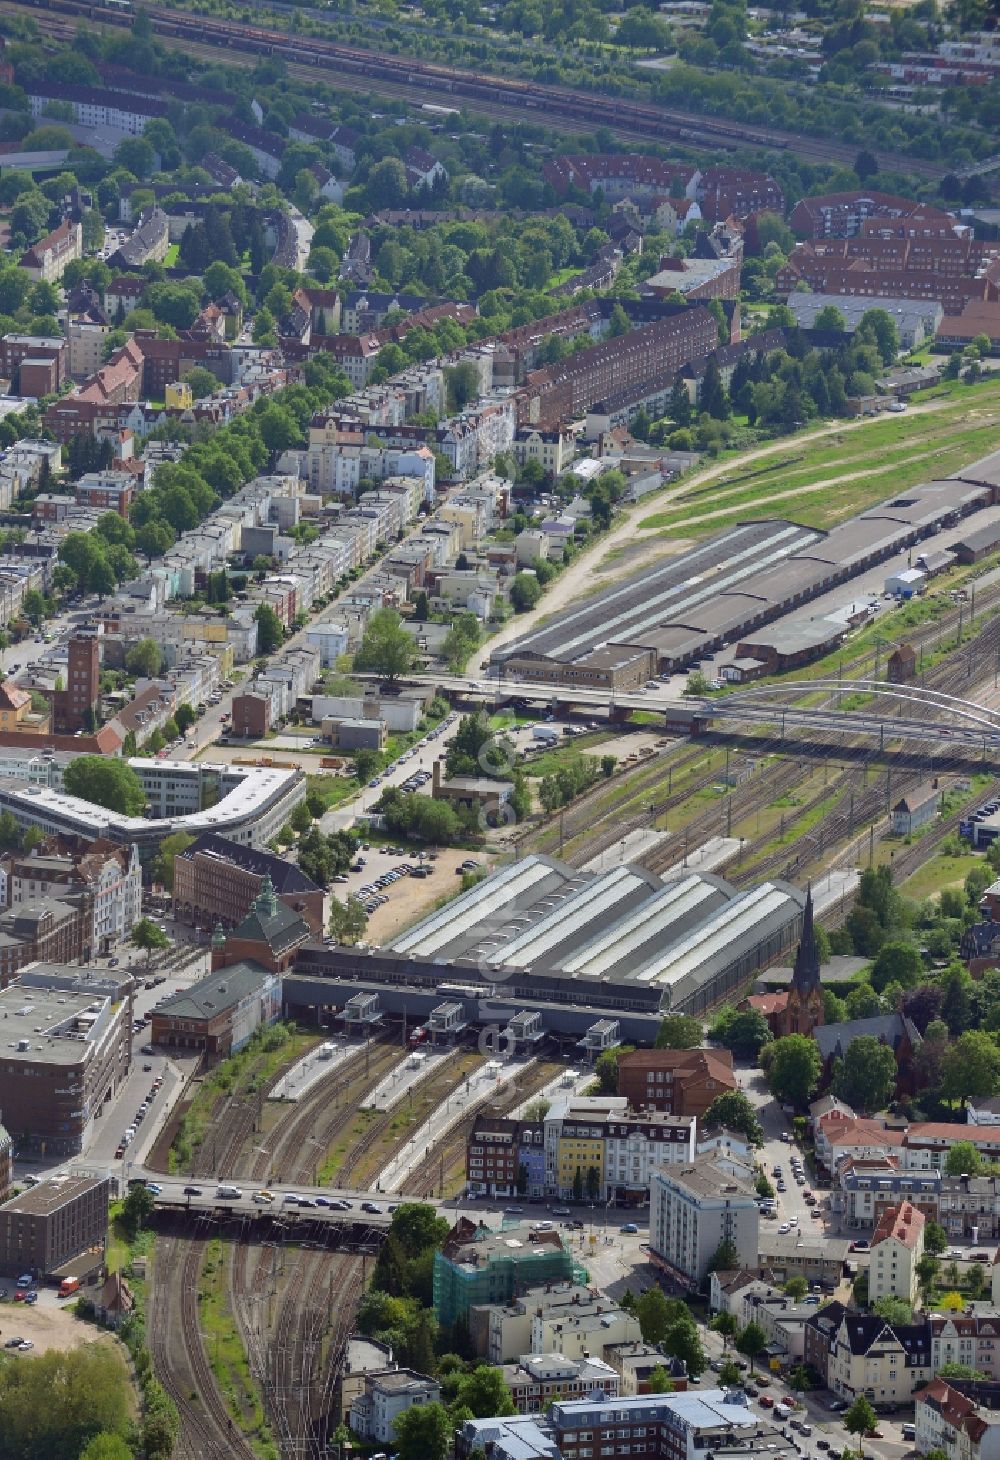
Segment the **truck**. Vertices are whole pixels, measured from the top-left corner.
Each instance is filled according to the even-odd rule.
[[[556,727],[545,725],[539,725],[532,728],[532,737],[535,741],[545,745],[555,745],[558,741],[560,732]]]
[[[78,1290],[80,1286],[80,1278],[73,1276],[64,1278],[61,1282],[58,1292],[61,1299],[69,1296]]]

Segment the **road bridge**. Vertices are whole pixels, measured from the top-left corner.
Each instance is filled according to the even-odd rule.
[[[886,740],[932,742],[986,752],[1000,743],[1000,713],[977,703],[917,685],[891,683],[869,679],[791,679],[706,697],[666,698],[666,686],[624,693],[492,678],[478,679],[452,675],[416,677],[414,683],[434,683],[440,690],[457,697],[467,696],[500,704],[517,700],[546,706],[565,714],[589,712],[605,714],[612,720],[627,720],[633,712],[662,713],[664,730],[695,735],[711,727],[722,730],[729,721],[776,725],[785,730],[806,729],[877,741],[881,747]],[[827,703],[819,707],[788,702],[819,694]],[[839,707],[844,699],[862,698],[872,703],[845,709]]]

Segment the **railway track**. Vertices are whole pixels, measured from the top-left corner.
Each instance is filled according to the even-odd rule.
[[[203,1239],[166,1236],[157,1239],[152,1302],[149,1315],[149,1341],[155,1372],[176,1405],[180,1416],[181,1434],[179,1454],[209,1460],[257,1460],[253,1448],[233,1424],[209,1364],[199,1324],[198,1291],[204,1255]]]
[[[296,1183],[308,1180],[331,1144],[356,1116],[364,1098],[406,1054],[397,1046],[380,1043],[359,1051],[299,1101],[287,1117],[279,1121],[267,1137],[267,1144],[256,1152],[250,1174],[253,1180],[263,1180],[271,1172],[275,1181]],[[305,1160],[305,1154],[311,1149],[315,1153],[314,1160]]]
[[[853,147],[765,126],[750,126],[602,92],[523,79],[510,74],[484,75],[481,71],[342,43],[206,15],[194,15],[164,6],[150,6],[146,10],[157,39],[190,50],[191,45],[211,44],[228,52],[278,57],[299,71],[324,66],[335,69],[339,86],[347,75],[361,79],[368,90],[399,95],[403,87],[437,100],[454,99],[486,114],[514,114],[522,121],[534,114],[549,125],[583,124],[589,132],[602,125],[622,136],[661,141],[668,139],[716,149],[750,147],[791,151],[812,161],[854,161]],[[119,26],[131,24],[131,14],[108,9],[94,0],[40,0],[23,7],[37,18],[47,12]],[[880,166],[916,171],[930,178],[944,175],[941,165],[905,155],[882,153]]]
[[[398,1119],[402,1101],[381,1115],[350,1147],[336,1173],[337,1184],[343,1188],[354,1186],[360,1189],[396,1158],[413,1137],[415,1127],[405,1123],[394,1134],[391,1127]],[[475,1069],[485,1061],[485,1055],[474,1061],[450,1062],[447,1067],[438,1066],[413,1085],[405,1097],[411,1106],[435,1108],[454,1094]],[[378,1167],[371,1170],[368,1159],[374,1151],[378,1151]]]

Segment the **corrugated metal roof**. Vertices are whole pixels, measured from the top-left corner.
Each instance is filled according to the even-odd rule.
[[[668,886],[633,913],[615,923],[563,965],[565,972],[581,978],[602,978],[616,968],[620,969],[650,942],[670,937],[670,932],[694,913],[709,913],[727,902],[726,894],[696,874]]]
[[[650,888],[647,879],[628,866],[619,866],[591,881],[506,945],[500,954],[489,962],[499,967],[510,965],[525,968],[575,935],[580,935],[587,926],[597,920],[604,922],[629,896],[643,895],[643,908],[648,907]]]
[[[501,909],[510,908],[516,899],[530,890],[536,890],[548,879],[558,877],[565,882],[570,878],[549,861],[531,856],[498,871],[454,902],[425,919],[391,945],[395,952],[413,957],[433,957]]]

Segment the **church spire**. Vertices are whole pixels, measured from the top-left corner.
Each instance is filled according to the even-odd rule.
[[[811,889],[811,883],[807,888],[806,899],[803,911],[802,929],[793,969],[792,987],[796,989],[801,997],[820,987],[820,965],[816,947]]]

